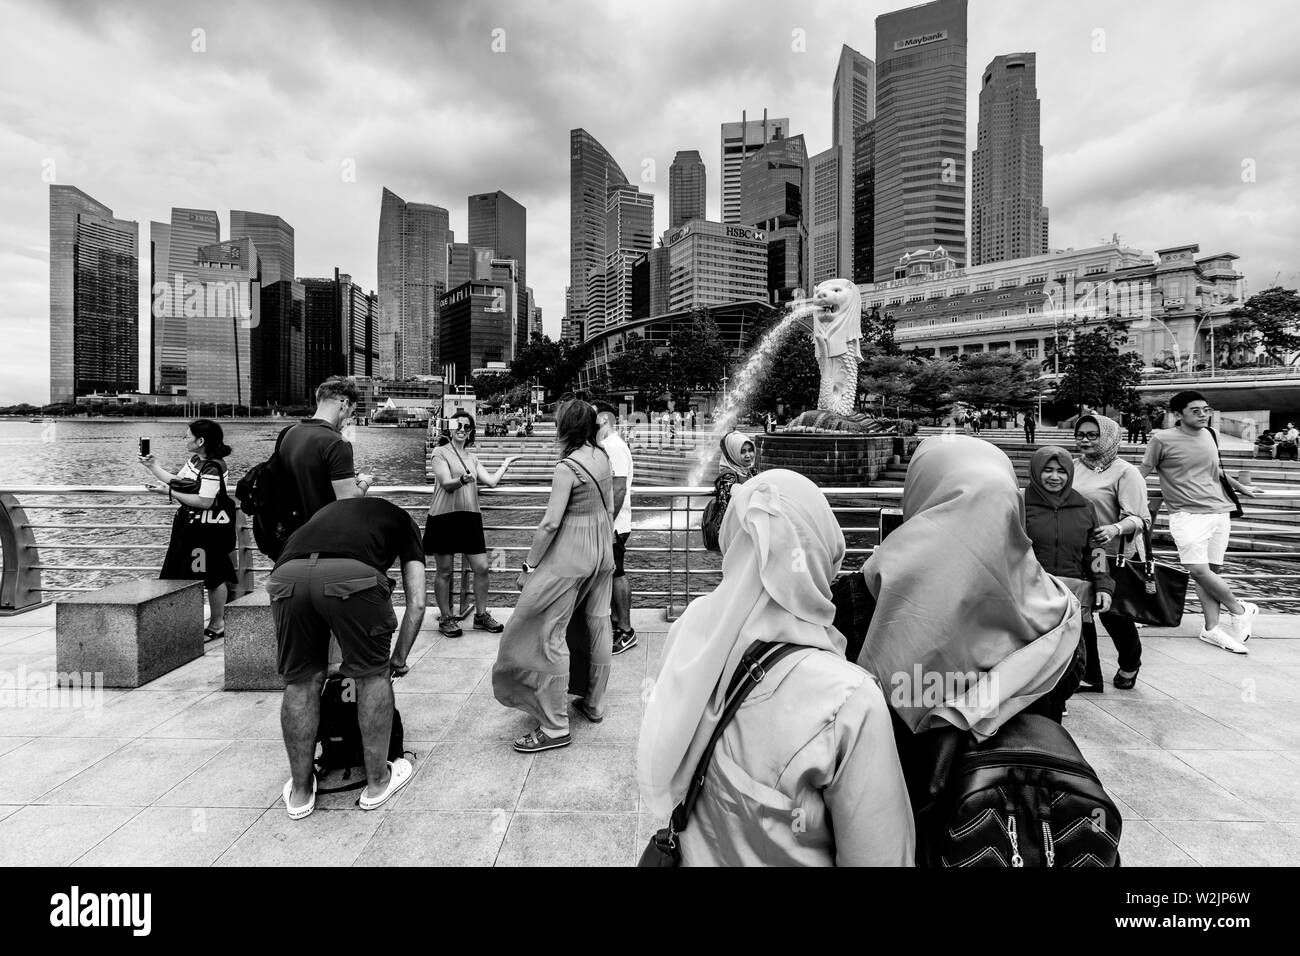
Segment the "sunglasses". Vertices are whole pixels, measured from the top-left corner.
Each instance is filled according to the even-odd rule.
[[[1080,439],[1093,440],[1100,438],[1100,432],[1080,432],[1076,434],[1076,438]]]

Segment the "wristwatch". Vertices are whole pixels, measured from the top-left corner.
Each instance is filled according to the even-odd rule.
[[[535,567],[529,565],[527,561],[521,561],[521,566],[522,572],[526,574],[530,574],[534,572]]]

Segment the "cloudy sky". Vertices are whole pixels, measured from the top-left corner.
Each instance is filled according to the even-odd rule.
[[[874,17],[908,3],[855,0],[705,0],[344,3],[334,2],[65,2],[0,0],[0,335],[4,336],[0,404],[48,397],[48,183],[74,184],[140,226],[142,297],[148,290],[148,222],[169,220],[172,205],[215,209],[227,237],[231,208],[277,213],[295,227],[298,276],[327,275],[337,265],[373,289],[381,188],[448,208],[458,240],[467,239],[467,195],[501,188],[528,207],[529,276],[549,334],[557,334],[568,272],[568,135],[572,127],[587,128],[656,199],[656,230],[667,226],[668,168],[676,149],[699,149],[707,165],[710,219],[720,215],[719,124],[749,114],[787,117],[813,153],[829,147],[832,78],[842,43],[875,58]],[[1119,233],[1125,243],[1147,250],[1189,241],[1239,254],[1251,290],[1300,283],[1297,254],[1300,59],[1293,50],[1300,10],[1286,0],[1143,0],[970,0],[969,143],[974,144],[979,72],[998,53],[1037,51],[1052,247],[1085,246]],[[141,322],[141,384],[147,387],[147,323]]]

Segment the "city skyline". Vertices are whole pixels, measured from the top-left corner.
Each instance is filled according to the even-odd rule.
[[[43,400],[49,391],[49,184],[73,185],[139,225],[169,220],[171,208],[255,209],[293,224],[299,276],[327,275],[339,266],[367,290],[379,288],[374,269],[380,192],[386,186],[411,202],[445,206],[457,237],[467,225],[467,196],[503,190],[529,210],[529,280],[551,336],[558,337],[568,273],[568,136],[574,127],[589,130],[639,188],[656,195],[655,234],[668,228],[668,167],[678,150],[698,149],[708,174],[707,217],[721,219],[716,139],[720,123],[768,115],[790,118],[790,134],[805,134],[811,155],[831,146],[829,98],[842,44],[872,55],[876,16],[907,4],[829,4],[814,16],[784,3],[679,7],[694,27],[684,42],[655,12],[558,5],[542,12],[511,4],[490,9],[393,6],[382,18],[338,6],[308,18],[294,3],[257,13],[262,31],[245,29],[250,8],[237,3],[217,11],[197,4],[117,11],[3,3],[6,22],[23,24],[4,39],[6,83],[0,110],[3,216],[0,275],[8,291],[0,313],[15,372],[0,383],[0,403]],[[1044,204],[1052,209],[1052,247],[1087,246],[1114,232],[1148,253],[1189,234],[1242,255],[1251,290],[1299,283],[1291,228],[1298,201],[1289,185],[1298,135],[1278,115],[1300,69],[1290,61],[1280,26],[1292,17],[1281,4],[1250,3],[1217,20],[1211,39],[1192,5],[1097,3],[1069,9],[975,0],[970,4],[967,91],[968,158],[977,119],[978,70],[996,56],[1024,50],[1037,53],[1044,154]],[[149,288],[149,236],[140,228],[141,297]],[[141,309],[141,365],[148,365],[147,312]],[[272,46],[292,24],[294,57]],[[248,89],[264,92],[254,116],[241,104]],[[617,105],[604,94],[614,77],[627,82]],[[115,84],[85,84],[98,69]],[[636,49],[618,40],[635,32]]]

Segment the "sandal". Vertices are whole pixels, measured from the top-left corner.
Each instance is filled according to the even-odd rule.
[[[379,796],[372,798],[365,795],[364,790],[357,803],[363,811],[369,811],[377,809],[398,792],[411,781],[414,772],[412,763],[404,758],[399,758],[389,762],[390,780],[386,788]]]
[[[225,634],[225,630],[224,628],[219,632],[215,631],[211,628],[205,627],[203,631],[205,642],[207,642],[223,638]]]
[[[292,806],[290,802],[293,784],[292,778],[286,782],[282,792],[283,800],[290,819],[295,820],[303,819],[314,811],[315,807],[317,788],[317,779],[313,773],[312,784],[312,796],[306,804],[296,807]]]
[[[545,733],[540,726],[533,731],[513,740],[513,747],[517,752],[530,753],[569,746],[572,742],[570,734],[552,738]]]
[[[577,698],[572,702],[575,710],[591,723],[598,724],[603,721],[603,716],[598,716],[593,713],[587,704],[584,698]]]

